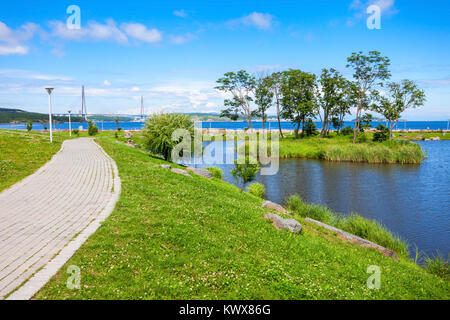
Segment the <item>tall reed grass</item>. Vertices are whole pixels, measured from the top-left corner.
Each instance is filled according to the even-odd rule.
[[[287,200],[289,210],[294,214],[301,217],[308,217],[322,222],[373,242],[394,251],[400,256],[406,258],[409,256],[408,245],[404,240],[393,234],[377,221],[366,219],[357,214],[353,213],[348,216],[342,216],[338,215],[325,206],[305,203],[298,195],[292,195]]]

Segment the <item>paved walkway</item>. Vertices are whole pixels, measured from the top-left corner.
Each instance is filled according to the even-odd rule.
[[[51,161],[32,175],[0,194],[0,300],[9,295],[8,299],[30,299],[64,264],[91,234],[95,232],[99,225],[112,211],[120,192],[120,181],[115,163],[92,139],[86,138],[65,141],[61,149]]]

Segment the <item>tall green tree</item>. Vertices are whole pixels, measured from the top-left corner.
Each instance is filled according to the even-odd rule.
[[[255,97],[254,101],[258,108],[252,112],[252,116],[256,117],[260,117],[262,120],[262,125],[263,131],[265,128],[265,123],[267,119],[267,110],[271,107],[273,102],[274,94],[271,88],[272,83],[271,82],[271,78],[267,76],[263,76],[256,80],[257,84],[255,91]]]
[[[356,114],[354,130],[354,136],[353,143],[356,143],[356,141],[359,130],[360,119],[362,111],[370,105],[370,103],[378,93],[376,89],[377,86],[382,86],[384,81],[390,78],[391,74],[388,68],[390,64],[390,59],[387,57],[382,57],[379,51],[371,51],[366,55],[361,52],[352,54],[347,60],[348,62],[347,67],[352,68],[354,72],[353,76],[355,85],[357,90],[357,97]]]
[[[253,100],[252,97],[256,88],[256,81],[254,77],[250,75],[244,70],[241,70],[237,72],[228,72],[221,78],[217,80],[218,85],[215,89],[228,93],[232,95],[232,99],[225,99],[225,106],[229,108],[225,109],[225,113],[232,114],[236,112],[236,109],[239,109],[246,119],[251,130],[252,128],[252,115],[251,104]]]
[[[321,137],[328,135],[332,123],[333,117],[337,115],[340,112],[339,108],[344,104],[344,100],[346,96],[346,91],[348,87],[348,81],[337,71],[332,68],[330,69],[323,69],[320,77],[318,81],[320,84],[321,88],[318,95],[318,111],[322,124]]]
[[[176,145],[183,141],[173,141],[172,138],[173,133],[178,129],[184,129],[188,131],[192,138],[194,131],[194,124],[188,115],[160,113],[162,114],[156,114],[149,117],[143,130],[142,134],[144,138],[144,145],[149,151],[155,154],[162,155],[166,161],[171,160],[172,151]]]
[[[388,90],[386,94],[378,96],[378,104],[376,104],[374,110],[385,117],[389,124],[389,137],[392,138],[392,131],[404,111],[410,108],[416,108],[424,105],[426,99],[424,91],[418,88],[416,84],[412,81],[406,79],[398,83],[391,82],[387,86]]]
[[[284,118],[289,119],[295,124],[295,137],[297,140],[299,136],[298,134],[301,124],[302,126],[302,136],[304,135],[305,123],[307,119],[316,115],[316,92],[317,88],[316,77],[314,74],[304,72],[300,70],[291,69],[283,72],[282,83],[280,90],[282,94],[282,114]]]

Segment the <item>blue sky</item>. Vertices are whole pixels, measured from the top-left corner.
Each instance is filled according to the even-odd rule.
[[[334,67],[350,78],[352,72],[345,68],[347,57],[354,51],[378,50],[392,59],[392,80],[410,79],[415,81],[426,91],[427,101],[425,107],[405,113],[405,118],[412,120],[444,120],[450,118],[450,1],[436,1],[389,0],[233,1],[42,1],[3,2],[0,14],[0,106],[17,107],[32,111],[45,112],[47,108],[47,98],[43,86],[54,85],[54,111],[58,113],[81,108],[81,84],[86,86],[87,104],[89,113],[139,113],[139,96],[145,96],[146,111],[218,112],[222,108],[224,96],[214,90],[215,82],[224,72],[245,69],[252,73],[295,68],[319,74],[321,69]],[[366,8],[373,3],[381,8],[381,29],[368,30]],[[81,8],[81,30],[69,30],[65,22],[70,15],[65,12],[71,4]]]

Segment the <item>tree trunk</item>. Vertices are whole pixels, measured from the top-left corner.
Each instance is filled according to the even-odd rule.
[[[304,137],[305,129],[305,118],[303,118],[302,121],[302,137]]]
[[[298,134],[300,126],[300,121],[299,123],[298,121],[297,126],[295,130],[295,139],[298,139]]]
[[[392,120],[389,120],[389,139],[392,139],[392,132],[393,128],[392,124]]]
[[[264,133],[265,127],[265,114],[263,110],[262,113],[262,127]]]
[[[327,131],[326,126],[327,128],[328,120],[328,114],[325,114],[324,117],[322,125],[321,135],[319,135],[323,138],[327,133],[326,133]]]
[[[360,107],[358,106],[355,122],[354,133],[353,144],[356,144],[357,137],[359,130],[359,119],[360,111]]]
[[[278,92],[276,91],[275,93],[276,97],[276,101],[277,115],[279,130],[281,138],[284,138],[281,127],[280,113],[279,102],[278,96]]]

